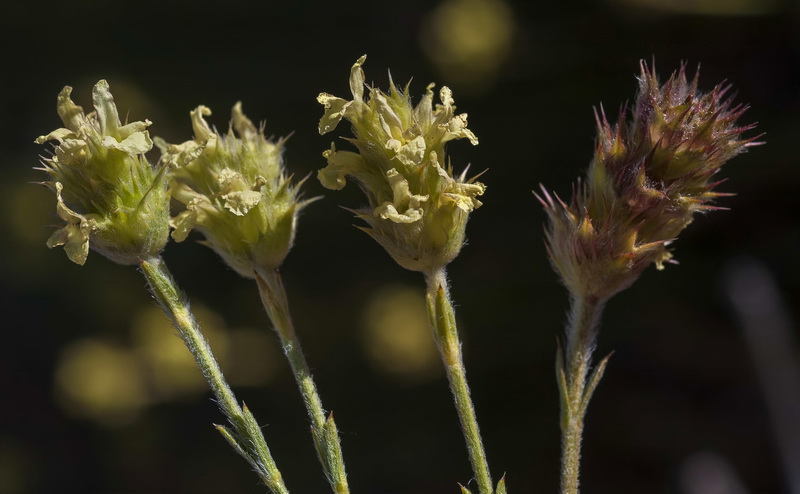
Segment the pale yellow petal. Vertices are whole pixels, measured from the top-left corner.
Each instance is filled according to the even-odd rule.
[[[47,242],[47,247],[52,248],[56,246],[63,245],[69,259],[77,264],[82,265],[84,264],[88,255],[90,234],[95,230],[95,221],[75,212],[67,206],[63,201],[61,193],[63,189],[63,185],[59,182],[54,183],[57,199],[57,214],[68,223],[62,228],[53,233]]]
[[[72,86],[65,86],[59,94],[57,102],[57,111],[65,127],[77,134],[82,132],[87,123],[86,117],[82,108],[74,103],[71,99]]]
[[[179,182],[173,182],[171,185],[171,194],[172,198],[188,206],[194,202],[201,200],[208,201],[208,198],[204,195],[196,191],[186,184]]]
[[[258,136],[259,132],[257,128],[249,118],[242,112],[242,104],[239,100],[234,106],[232,110],[232,128],[238,133],[241,138],[248,140],[252,139]]]
[[[222,191],[226,193],[232,191],[240,191],[248,189],[248,186],[242,174],[230,168],[226,167],[219,174],[217,178],[220,191]]]
[[[419,166],[423,161],[426,149],[425,137],[419,136],[402,146],[396,157],[404,164],[408,166]]]
[[[190,112],[195,140],[202,141],[215,134],[203,117],[212,115],[211,110],[205,106],[201,105],[194,110]]]
[[[365,160],[357,153],[346,151],[336,151],[335,147],[332,143],[331,149],[324,152],[323,156],[327,158],[328,166],[318,171],[318,177],[322,185],[328,189],[339,190],[345,186],[346,182],[345,176],[349,174],[351,175],[366,168]]]
[[[317,97],[317,101],[324,106],[324,113],[319,123],[319,134],[323,135],[335,129],[338,124],[345,115],[346,111],[351,104],[351,102],[331,95],[326,93],[322,93]]]
[[[377,109],[381,118],[382,125],[386,131],[388,125],[387,134],[396,138],[401,137],[402,136],[403,126],[401,119],[390,105],[387,99],[383,93],[376,89],[373,89],[371,93],[372,100],[377,102]]]
[[[100,80],[94,87],[92,93],[93,105],[97,113],[98,121],[99,119],[101,135],[118,137],[118,130],[120,123],[118,112],[112,95],[109,90],[109,86],[106,80]]]
[[[467,113],[463,114],[457,115],[450,119],[446,124],[447,128],[446,134],[443,138],[444,142],[455,139],[468,138],[472,145],[478,145],[478,140],[474,133],[467,128]]]
[[[74,132],[72,130],[65,128],[59,128],[50,133],[46,135],[40,136],[34,142],[38,144],[43,144],[48,141],[55,140],[59,142],[63,142],[66,138],[72,138],[76,137]]]
[[[193,209],[187,209],[170,219],[170,225],[173,229],[172,236],[177,242],[182,242],[186,239],[188,235],[197,224],[197,212]]]
[[[131,155],[137,155],[147,153],[153,146],[153,142],[150,137],[148,132],[138,132],[129,136],[125,139],[119,142],[115,137],[109,136],[104,137],[103,140],[104,145],[111,149],[115,149]]]
[[[118,128],[118,132],[119,140],[123,140],[136,133],[143,132],[153,123],[146,119],[143,121],[138,121],[127,124]]]
[[[362,67],[365,61],[367,56],[363,54],[355,63],[351,68],[350,83],[351,94],[353,95],[355,101],[361,102],[363,99],[363,95],[365,79],[364,71]]]
[[[405,213],[400,213],[394,205],[387,201],[374,210],[375,215],[385,220],[389,220],[395,223],[406,224],[417,222],[422,218],[422,211],[418,209],[406,209]]]
[[[65,139],[60,145],[56,147],[55,152],[58,162],[67,165],[79,163],[86,159],[88,152],[88,146],[85,140],[77,139]]]
[[[386,174],[387,179],[392,189],[393,195],[393,202],[387,201],[375,209],[374,213],[383,219],[388,219],[397,223],[412,223],[422,219],[422,204],[428,200],[428,196],[416,195],[410,192],[408,181],[395,169],[390,169]]]
[[[385,148],[396,153],[400,152],[402,145],[401,141],[400,141],[396,139],[392,138],[385,143]]]
[[[422,132],[427,132],[431,125],[433,98],[433,89],[436,85],[432,83],[427,86],[425,94],[420,101],[415,110],[416,121],[421,128]]]
[[[154,140],[155,144],[162,152],[161,160],[170,166],[179,168],[187,165],[200,156],[210,140],[215,140],[215,136],[211,136],[207,140],[200,142],[192,140],[179,144],[169,144],[158,136]]]
[[[262,197],[261,193],[257,191],[247,190],[240,190],[231,192],[222,196],[225,201],[223,206],[230,212],[238,216],[243,216],[246,214],[261,201]]]
[[[445,107],[449,107],[454,104],[454,100],[452,96],[452,90],[446,86],[443,86],[440,91],[440,99],[442,103]]]

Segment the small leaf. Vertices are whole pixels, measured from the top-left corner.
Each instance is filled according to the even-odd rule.
[[[339,486],[347,486],[347,480],[345,472],[345,467],[339,444],[339,436],[338,429],[334,421],[333,413],[331,411],[325,424],[325,431],[326,451],[329,474],[332,478],[332,484],[338,493],[339,491]]]
[[[605,357],[595,368],[588,380],[588,384],[581,402],[580,411],[581,415],[585,414],[588,403],[591,398],[603,375],[609,359],[613,355],[613,351]]]
[[[505,484],[505,473],[498,483],[496,489],[495,494],[507,494]]]
[[[233,448],[236,452],[249,461],[250,460],[248,455],[241,446],[236,438],[232,435],[231,431],[224,426],[214,424],[214,426],[217,430]]]
[[[267,458],[271,457],[267,445],[260,427],[255,418],[249,410],[247,406],[243,402],[242,406],[243,424],[247,433],[247,435],[251,441],[256,453],[259,458]]]
[[[556,374],[559,393],[561,416],[561,426],[562,430],[566,427],[570,415],[567,380],[564,365],[563,351],[560,340],[557,338]]]
[[[459,483],[460,484],[458,484],[461,490],[461,494],[472,494],[470,490],[469,490],[464,486]]]
[[[233,435],[230,430],[223,426],[214,424],[215,427],[235,450],[240,455],[248,462],[256,473],[264,479],[269,479],[273,477],[265,467],[263,463],[252,457],[241,446],[238,440]]]

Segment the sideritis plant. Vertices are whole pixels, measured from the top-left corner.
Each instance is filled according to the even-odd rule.
[[[695,214],[719,208],[711,203],[722,194],[714,190],[720,182],[715,176],[725,162],[758,142],[741,136],[755,125],[738,126],[736,120],[747,110],[746,106],[733,104],[726,96],[731,87],[720,83],[709,93],[699,92],[697,75],[689,82],[684,65],[662,85],[653,69],[642,63],[637,96],[628,121],[627,109],[623,106],[616,124],[611,125],[602,110],[596,115],[598,134],[595,154],[584,179],[575,186],[571,201],[567,203],[543,189],[540,200],[549,218],[546,234],[546,245],[551,262],[570,294],[572,305],[564,349],[558,351],[558,378],[562,402],[562,493],[578,493],[578,471],[583,419],[590,398],[602,375],[607,359],[602,360],[587,380],[600,316],[608,299],[631,285],[650,264],[662,269],[672,258],[670,247],[681,231],[692,222]]]

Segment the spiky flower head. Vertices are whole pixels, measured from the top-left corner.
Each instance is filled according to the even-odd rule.
[[[720,83],[709,93],[698,92],[697,74],[689,83],[684,65],[661,86],[654,71],[642,62],[638,93],[629,121],[624,106],[617,122],[612,128],[602,111],[597,116],[598,135],[596,150],[585,180],[576,185],[570,205],[552,197],[543,189],[542,201],[550,220],[546,233],[548,250],[552,263],[571,292],[604,300],[631,285],[651,262],[659,269],[673,256],[667,247],[692,220],[695,213],[718,209],[709,203],[723,194],[715,192],[714,176],[725,162],[756,143],[753,139],[743,139],[741,134],[755,125],[737,126],[736,121],[747,109],[741,105],[733,106],[730,98],[724,97],[731,87]]]
[[[168,241],[169,196],[163,167],[155,168],[150,165],[144,155],[153,145],[146,128],[152,123],[147,120],[122,125],[107,81],[101,80],[94,87],[92,95],[95,111],[87,115],[71,98],[72,87],[66,86],[57,97],[57,112],[65,126],[35,140],[39,145],[51,140],[56,142],[53,155],[43,160],[43,169],[52,179],[42,183],[57,194],[57,214],[67,224],[52,234],[47,243],[50,248],[63,245],[69,259],[82,266],[87,259],[89,247],[120,264],[136,264],[139,260],[157,255]]]
[[[242,113],[241,102],[232,108],[232,120],[228,132],[223,135],[210,128],[204,117],[211,115],[210,109],[201,105],[190,113],[195,138],[178,145],[170,145],[156,137],[156,143],[162,150],[163,160],[169,164],[169,175],[173,197],[184,207],[171,221],[174,239],[181,243],[194,228],[205,236],[205,243],[220,255],[228,265],[244,277],[254,278],[257,270],[273,270],[281,264],[293,244],[298,211],[307,203],[298,199],[299,184],[293,186],[283,166],[284,138],[274,142],[264,137],[263,127],[259,129]]]
[[[388,94],[376,88],[369,88],[369,94],[365,97],[365,78],[362,66],[367,56],[363,56],[353,65],[350,76],[350,87],[353,99],[348,101],[323,92],[317,99],[326,109],[318,127],[321,135],[332,131],[343,118],[351,123],[355,137],[349,140],[359,152],[337,150],[333,144],[324,154],[329,164],[317,174],[324,187],[336,190],[345,187],[347,175],[358,183],[367,196],[370,207],[354,211],[370,228],[363,228],[402,266],[411,270],[427,272],[441,268],[457,256],[464,242],[464,233],[469,213],[482,204],[477,198],[485,192],[485,186],[464,174],[456,177],[445,153],[445,144],[451,140],[465,138],[475,145],[479,144],[477,138],[467,127],[467,114],[456,115],[452,92],[445,86],[439,92],[440,103],[434,105],[433,83],[428,86],[425,94],[416,106],[412,106],[407,87],[401,91],[391,81]]]

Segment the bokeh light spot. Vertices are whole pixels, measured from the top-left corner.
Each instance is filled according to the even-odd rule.
[[[367,355],[375,367],[381,371],[402,379],[413,380],[425,379],[433,375],[439,367],[437,363],[438,357],[430,332],[426,306],[422,293],[419,289],[399,286],[389,286],[375,293],[366,305],[362,320],[362,341]]]
[[[135,418],[141,409],[149,400],[138,362],[134,354],[124,348],[94,339],[83,339],[72,343],[63,350],[57,364],[55,379],[57,396],[67,412],[77,417],[92,419],[104,425],[121,425]]]
[[[511,53],[516,27],[512,10],[503,0],[444,0],[424,21],[421,33],[421,43],[424,51],[446,80],[462,89],[473,92],[479,92],[488,88],[496,78],[498,72]]]

